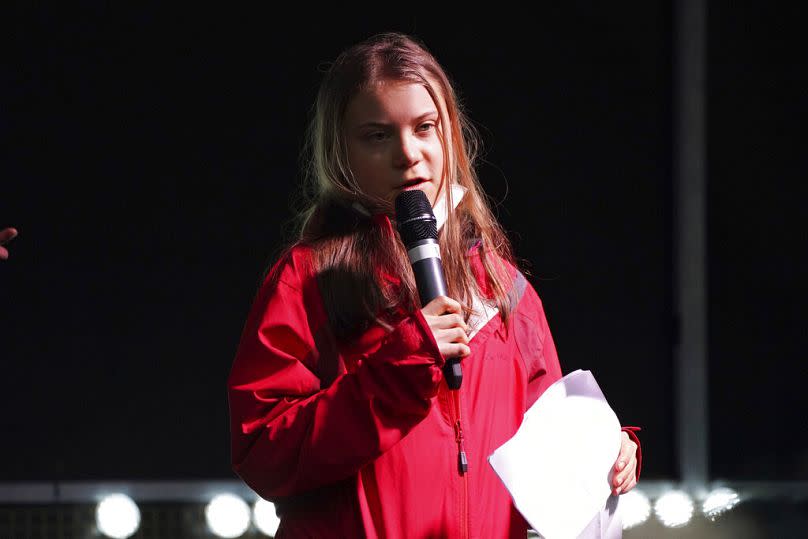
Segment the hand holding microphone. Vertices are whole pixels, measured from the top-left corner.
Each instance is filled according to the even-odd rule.
[[[459,389],[462,381],[462,371],[459,359],[470,354],[468,334],[468,327],[464,321],[460,304],[447,296],[445,281],[437,238],[437,224],[432,208],[425,194],[419,190],[408,190],[400,193],[395,199],[397,227],[408,253],[413,270],[420,299],[423,306],[421,310],[432,331],[441,353],[446,360],[443,371],[449,389]]]
[[[470,329],[463,319],[461,306],[458,302],[445,296],[438,296],[421,309],[424,316],[432,331],[441,353],[449,365],[450,360],[457,363],[458,380],[462,380],[462,373],[460,369],[459,359],[468,356],[470,353],[468,333]],[[451,378],[447,378],[448,385]],[[450,383],[450,388],[455,389]]]

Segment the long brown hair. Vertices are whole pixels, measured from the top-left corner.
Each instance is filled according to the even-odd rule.
[[[506,295],[511,283],[503,261],[514,264],[509,241],[493,214],[475,172],[475,161],[479,147],[479,135],[462,110],[452,84],[444,69],[418,38],[393,32],[375,35],[345,50],[328,69],[318,91],[302,154],[304,174],[302,196],[303,206],[298,216],[297,241],[314,247],[314,267],[328,316],[337,338],[347,339],[359,333],[376,321],[385,324],[387,317],[402,309],[409,311],[419,307],[418,295],[405,247],[396,231],[353,210],[356,202],[378,214],[394,215],[391,201],[372,198],[363,192],[353,177],[348,161],[344,130],[345,111],[351,99],[365,88],[383,81],[410,82],[422,85],[430,94],[439,111],[444,162],[441,196],[445,197],[446,208],[454,208],[453,193],[447,184],[456,183],[465,188],[465,195],[454,211],[450,211],[440,232],[439,241],[448,295],[463,304],[466,320],[471,313],[472,295],[476,294],[495,302],[504,321],[508,320],[511,308]],[[485,270],[485,291],[478,286],[468,260],[469,248],[475,241]],[[381,275],[393,276],[394,285]]]

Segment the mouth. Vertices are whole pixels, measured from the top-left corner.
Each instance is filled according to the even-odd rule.
[[[429,181],[424,178],[415,178],[405,182],[398,187],[403,190],[407,190],[415,188],[424,183]]]

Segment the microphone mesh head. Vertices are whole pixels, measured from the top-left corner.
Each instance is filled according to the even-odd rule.
[[[430,239],[437,240],[438,235],[436,219],[433,212],[432,207],[425,193],[419,190],[402,191],[396,198],[395,203],[397,227],[404,243],[408,248],[414,243],[421,240]]]

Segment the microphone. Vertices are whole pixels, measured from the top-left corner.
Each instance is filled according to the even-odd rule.
[[[430,203],[425,193],[418,189],[403,191],[396,197],[395,204],[397,227],[408,253],[415,277],[417,288],[422,306],[427,304],[437,296],[447,294],[438,241],[437,223]],[[462,380],[462,372],[459,358],[447,358],[442,370],[449,389],[455,390],[460,388]]]

